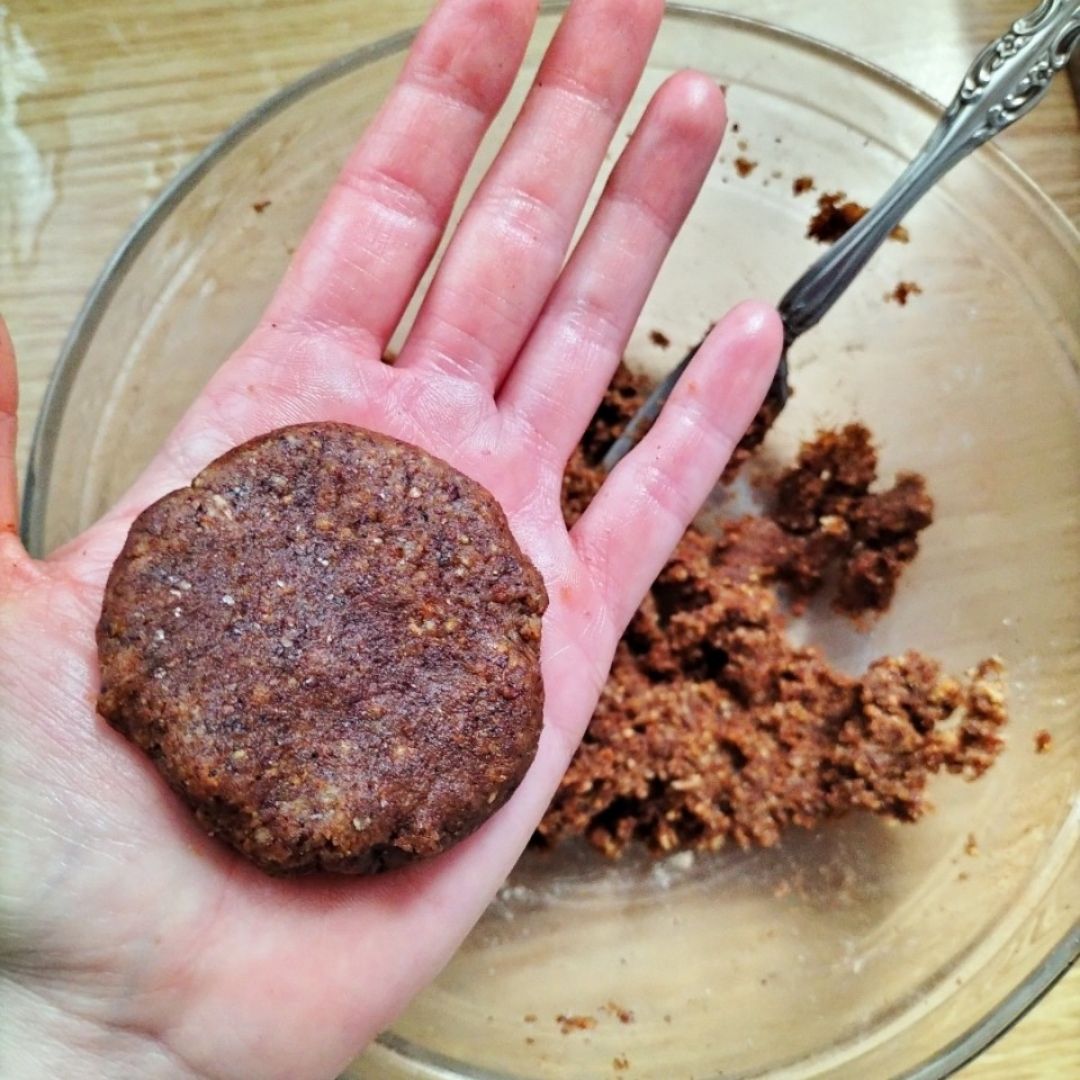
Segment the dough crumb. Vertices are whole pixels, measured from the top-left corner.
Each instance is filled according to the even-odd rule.
[[[886,302],[894,302],[901,306],[906,306],[910,297],[916,295],[921,295],[923,291],[921,287],[914,281],[900,281],[891,292],[885,294],[884,298]]]
[[[844,235],[867,213],[869,208],[847,198],[843,190],[831,193],[824,193],[818,197],[816,214],[812,217],[807,230],[807,237],[826,244],[834,243]],[[890,239],[904,243],[910,242],[910,234],[904,225],[898,225],[889,232]]]
[[[597,1025],[597,1020],[592,1016],[569,1014],[559,1014],[555,1020],[559,1024],[561,1033],[565,1035],[575,1031],[588,1030],[594,1029]]]

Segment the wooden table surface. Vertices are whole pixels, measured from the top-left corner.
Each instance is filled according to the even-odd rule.
[[[63,339],[91,283],[130,225],[180,167],[238,117],[272,92],[348,49],[422,20],[430,0],[38,0],[10,0],[0,7],[0,312],[7,319],[19,353],[22,391],[20,461],[25,462],[32,426]],[[801,30],[874,61],[940,99],[949,98],[970,57],[1028,6],[1021,0],[847,0],[697,0]],[[1080,970],[1072,970],[1020,1024],[962,1072],[966,1080],[1080,1076]],[[1076,223],[1080,223],[1080,115],[1064,77],[1039,109],[999,142]]]

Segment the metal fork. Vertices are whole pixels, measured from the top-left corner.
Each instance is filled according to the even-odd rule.
[[[788,397],[788,352],[792,344],[826,314],[909,210],[959,161],[1032,110],[1044,97],[1055,74],[1065,68],[1080,39],[1080,2],[1076,0],[1043,0],[1035,10],[1015,21],[1006,33],[986,46],[975,58],[953,100],[921,150],[878,202],[825,254],[814,263],[785,294],[779,306],[784,328],[784,347],[769,394],[782,408]],[[656,387],[603,458],[602,467],[609,470],[634,447],[657,416],[676,383],[700,347],[700,342]]]

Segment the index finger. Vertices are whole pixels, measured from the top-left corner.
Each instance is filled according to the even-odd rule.
[[[284,329],[340,328],[374,357],[382,353],[438,245],[458,193],[485,132],[510,91],[529,40],[537,11],[534,0],[442,0],[419,34],[396,85],[347,162],[293,260],[266,316]]]
[[[721,475],[730,455],[763,401],[781,354],[784,330],[774,308],[748,301],[732,311],[711,331],[673,391],[656,422],[639,444],[615,467],[570,533],[581,557],[604,586],[613,625],[625,626]]]

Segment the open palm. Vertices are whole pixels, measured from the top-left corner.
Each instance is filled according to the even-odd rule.
[[[15,379],[9,341],[0,339],[0,708],[4,823],[1,913],[3,1012],[28,1075],[330,1077],[407,1003],[448,959],[512,866],[546,807],[588,721],[624,625],[710,488],[763,397],[779,352],[779,322],[765,306],[745,305],[718,325],[647,439],[612,474],[585,516],[568,533],[559,506],[561,472],[615,368],[656,273],[710,166],[725,122],[721,92],[700,74],[678,73],[660,89],[615,171],[589,227],[564,268],[575,225],[644,62],[663,11],[660,0],[580,0],[571,7],[513,131],[466,213],[396,365],[379,360],[435,250],[476,147],[511,86],[532,28],[533,0],[444,0],[418,39],[399,83],[351,158],[259,326],[210,383],[133,490],[106,518],[44,563],[31,562],[16,541],[13,463]],[[534,765],[511,802],[472,838],[435,860],[371,879],[271,880],[200,832],[145,758],[94,715],[97,676],[94,634],[105,579],[136,513],[227,449],[274,427],[310,420],[344,420],[418,444],[487,486],[504,507],[516,538],[545,578],[551,601],[542,629],[546,727]]]

